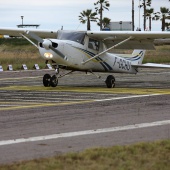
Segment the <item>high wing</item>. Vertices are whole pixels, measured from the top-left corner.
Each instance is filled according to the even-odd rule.
[[[45,30],[33,29],[13,28],[0,28],[0,34],[3,35],[8,35],[12,37],[17,37],[22,36],[19,34],[25,34],[27,30],[28,30],[34,33],[38,36],[42,38],[56,38],[57,36],[57,32],[59,31]]]
[[[115,45],[124,40],[130,37],[132,38],[127,42],[116,47],[115,49],[150,49],[148,50],[154,49],[154,40],[157,39],[163,39],[170,38],[170,32],[165,32],[157,31],[153,32],[141,31],[134,31],[136,32],[130,31],[87,31],[87,35],[92,38],[98,39],[103,41],[107,47],[108,48]]]
[[[87,31],[87,35],[92,38],[100,40],[102,40],[108,48],[113,46],[130,37],[131,37],[129,41],[126,43],[122,44],[115,48],[116,49],[154,49],[154,47],[153,43],[155,39],[159,39],[170,38],[170,32],[164,32],[158,31],[154,32],[140,31],[136,32],[130,31]],[[56,38],[58,33],[58,31],[50,30],[31,29],[21,28],[0,28],[0,34],[4,35],[15,36],[22,36],[19,34],[26,34],[26,31],[28,31],[32,32],[38,36],[42,38]]]

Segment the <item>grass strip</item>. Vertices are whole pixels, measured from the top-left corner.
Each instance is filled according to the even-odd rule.
[[[131,145],[123,146],[115,146],[107,148],[99,148],[89,149],[79,153],[70,153],[49,158],[39,159],[29,161],[25,161],[8,165],[0,165],[0,170],[35,170],[33,169],[40,170],[79,170],[111,170],[109,169],[118,170],[169,170],[170,164],[170,140],[161,140],[163,141],[139,143]]]

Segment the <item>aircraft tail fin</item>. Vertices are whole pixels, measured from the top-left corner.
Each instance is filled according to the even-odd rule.
[[[143,59],[145,54],[145,50],[134,50],[130,58],[129,58],[131,62],[131,65],[138,68],[166,68],[170,69],[170,65],[160,64],[152,63],[148,63],[142,64]]]
[[[134,50],[130,58],[127,59],[130,60],[133,66],[134,65],[138,65],[142,64],[143,58],[144,60],[145,50]]]

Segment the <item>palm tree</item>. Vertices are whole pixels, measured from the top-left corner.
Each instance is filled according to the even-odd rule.
[[[146,11],[147,13],[146,8],[151,6],[152,0],[143,0],[143,2],[140,6],[140,8],[143,7],[144,11],[144,16],[143,14],[144,18],[144,31],[146,28],[146,17],[147,19],[146,13]]]
[[[92,10],[90,9],[85,10],[87,11],[83,10],[84,11],[80,13],[81,15],[79,17],[80,22],[84,24],[87,22],[87,30],[90,30],[91,28],[90,22],[92,21],[93,22],[97,22],[97,18],[95,16],[98,14],[96,12],[92,12]]]
[[[170,27],[170,23],[165,23],[166,30],[167,29],[169,29]]]
[[[100,30],[102,30],[102,27],[103,23],[102,25],[103,19],[103,11],[104,9],[109,10],[109,8],[107,8],[111,6],[110,5],[109,1],[105,0],[99,0],[95,3],[93,4],[98,7],[95,7],[96,11],[100,16],[99,23],[98,25],[100,26]]]
[[[170,19],[170,10],[169,9],[165,7],[161,7],[160,10],[162,14],[162,31],[164,31],[166,26],[166,22],[165,21],[166,19]]]
[[[166,24],[165,20],[166,22],[166,19],[170,19],[170,10],[168,8],[164,7],[160,7],[160,12],[155,13],[154,20],[161,20],[162,22],[162,28],[161,26],[162,31],[165,31]]]
[[[105,16],[102,20],[102,29],[108,27],[108,26],[110,23],[111,19],[106,17]],[[96,23],[99,25],[100,27],[100,23]]]
[[[153,18],[152,17],[153,12],[154,14],[154,9],[152,8],[148,9],[146,9],[146,19],[149,19],[149,31],[151,31],[151,23]]]

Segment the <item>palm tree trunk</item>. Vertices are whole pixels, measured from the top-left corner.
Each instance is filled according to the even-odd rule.
[[[144,6],[143,4],[144,12],[144,32],[146,28],[146,0],[144,0]]]
[[[151,25],[152,19],[150,15],[149,20],[149,31],[151,31]]]
[[[134,0],[132,0],[132,31],[134,31],[134,26],[135,28],[134,23]]]
[[[99,5],[101,5],[100,8],[100,30],[102,30],[102,22],[103,14],[102,7],[102,3]]]
[[[165,31],[165,15],[163,15],[162,22],[162,31]]]
[[[90,30],[91,28],[90,23],[90,19],[88,17],[87,26],[87,30]]]

